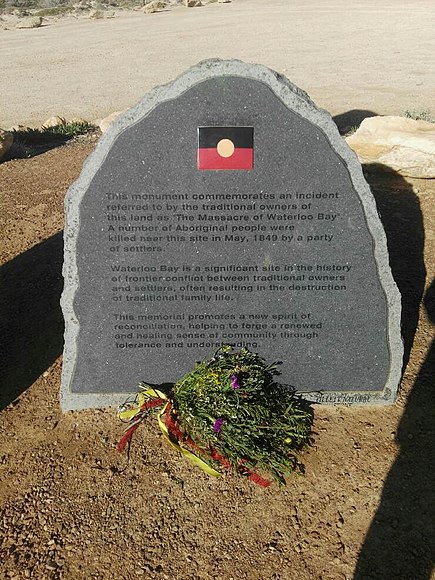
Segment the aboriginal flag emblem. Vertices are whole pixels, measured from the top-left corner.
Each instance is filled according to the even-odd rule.
[[[249,170],[253,169],[253,127],[198,127],[198,170]]]

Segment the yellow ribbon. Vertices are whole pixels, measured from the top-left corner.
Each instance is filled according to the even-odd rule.
[[[169,402],[167,402],[163,409],[158,415],[158,422],[163,435],[165,439],[170,445],[176,449],[204,472],[212,476],[220,476],[221,474],[191,452],[185,448],[181,446],[180,442],[175,443],[170,437],[167,427],[162,418],[166,411]]]
[[[157,389],[149,388],[138,393],[134,403],[124,405],[118,412],[118,417],[123,421],[127,422],[134,418],[140,411],[142,407],[149,399],[156,398],[160,398],[167,401],[163,408],[157,416],[159,426],[167,443],[177,450],[203,471],[212,476],[220,476],[221,474],[191,452],[181,446],[180,442],[176,442],[170,438],[169,433],[163,418],[169,403],[167,396]]]
[[[118,418],[124,422],[128,422],[136,416],[140,411],[142,407],[149,399],[156,398],[160,398],[166,401],[168,397],[163,393],[156,389],[149,388],[140,392],[136,395],[135,401],[130,403],[126,403],[122,405],[118,413]]]

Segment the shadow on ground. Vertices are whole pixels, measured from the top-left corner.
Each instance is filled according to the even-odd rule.
[[[404,369],[408,361],[418,322],[420,304],[423,296],[426,274],[423,255],[424,247],[424,237],[423,220],[420,207],[420,203],[411,186],[399,175],[391,170],[387,171],[383,165],[372,164],[363,167],[365,175],[375,199],[379,215],[386,233],[390,265],[393,275],[402,297],[402,312],[401,321],[404,346]]]
[[[55,129],[51,130],[30,129],[32,128],[13,130],[13,144],[5,156],[4,161],[15,159],[30,158],[44,153],[91,134],[97,136],[101,135],[98,128],[90,125],[78,132],[62,133]]]
[[[355,129],[359,127],[361,123],[365,118],[377,116],[377,113],[368,110],[364,110],[354,109],[333,117],[333,120],[337,127],[341,135],[345,135]]]
[[[363,544],[353,580],[430,580],[435,547],[434,528],[435,483],[432,468],[435,459],[433,450],[434,400],[435,351],[433,344],[414,384],[396,435],[400,448],[400,452],[385,481],[380,504]],[[404,367],[408,361],[418,323],[419,307],[423,296],[426,272],[423,259],[424,233],[419,200],[408,183],[395,173],[385,171],[382,166],[370,165],[364,168],[366,178],[371,187],[387,237],[391,269],[402,296],[402,332],[405,346]],[[434,282],[425,297],[424,302],[430,321],[435,322],[435,306],[434,301],[435,287]]]
[[[0,361],[0,408],[5,407],[30,386],[62,353],[63,345],[63,319],[59,302],[63,284],[62,274],[63,248],[63,234],[61,232],[37,245],[0,267],[0,315],[2,330],[2,339]]]
[[[435,341],[434,341],[416,379],[395,438],[400,446],[400,452],[385,481],[380,504],[364,542],[355,573],[354,580],[430,580],[435,559],[435,479],[434,475],[435,455],[435,439],[434,435],[435,413],[434,381],[435,371]],[[435,279],[425,295],[424,303],[429,320],[435,325]]]

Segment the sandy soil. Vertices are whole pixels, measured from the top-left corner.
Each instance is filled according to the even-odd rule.
[[[332,2],[292,0],[235,0],[229,4],[213,4],[194,9],[179,7],[153,14],[126,13],[107,20],[74,19],[46,20],[43,27],[30,30],[0,30],[0,75],[2,88],[0,96],[0,127],[7,128],[19,124],[39,125],[53,115],[72,117],[79,116],[92,120],[134,105],[151,88],[169,81],[193,64],[210,57],[233,58],[264,64],[282,73],[310,95],[317,104],[335,115],[354,110],[366,110],[381,114],[399,114],[410,108],[432,108],[435,91],[435,36],[432,31],[435,6],[432,0],[366,0],[362,1],[336,0]]]

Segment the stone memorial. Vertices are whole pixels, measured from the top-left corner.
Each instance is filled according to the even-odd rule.
[[[210,355],[223,343],[245,346],[271,361],[282,360],[280,381],[293,386],[310,400],[321,403],[370,404],[393,403],[401,377],[403,352],[400,328],[400,297],[390,271],[385,235],[369,188],[355,155],[342,140],[329,114],[316,108],[307,95],[280,75],[264,67],[235,61],[210,60],[197,65],[168,85],[155,89],[138,105],[120,116],[101,140],[66,197],[66,211],[63,310],[66,323],[61,401],[63,410],[118,404],[143,381],[155,385],[176,381],[198,361]]]

